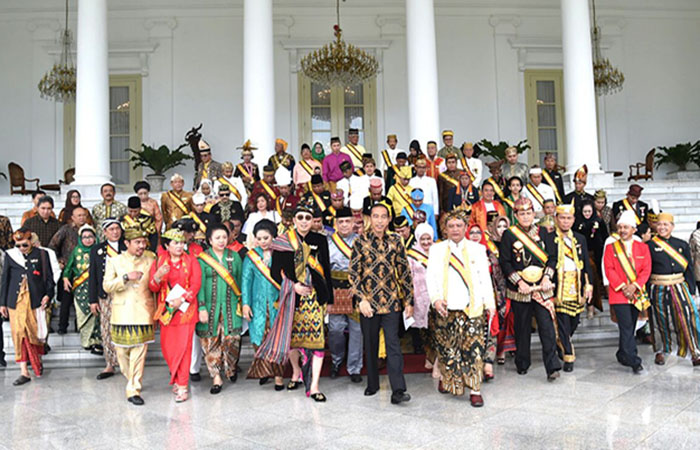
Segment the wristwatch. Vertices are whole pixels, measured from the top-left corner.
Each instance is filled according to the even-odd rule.
[[[125,284],[126,283],[129,281],[129,277],[128,274],[124,274],[122,277],[122,278]]]

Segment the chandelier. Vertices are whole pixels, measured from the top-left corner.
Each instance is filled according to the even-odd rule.
[[[595,0],[592,0],[593,20],[593,29],[592,33],[593,47],[593,61],[594,83],[596,92],[598,96],[606,95],[610,95],[622,90],[625,79],[624,74],[612,65],[608,59],[603,57],[600,46],[601,36],[601,31],[596,22],[595,4]]]
[[[362,83],[376,77],[380,65],[375,58],[351,44],[347,44],[342,38],[342,30],[340,26],[340,10],[339,6],[340,0],[336,0],[337,23],[333,26],[335,40],[319,49],[312,52],[301,59],[301,70],[303,74],[314,82],[326,86],[350,86]]]
[[[50,71],[48,71],[40,81],[38,87],[42,98],[59,102],[71,102],[75,100],[76,88],[76,69],[73,63],[71,52],[72,37],[68,25],[68,0],[66,0],[65,15],[65,27],[62,34],[61,41],[62,50],[59,63],[54,65]]]

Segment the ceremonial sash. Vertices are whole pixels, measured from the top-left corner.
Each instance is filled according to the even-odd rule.
[[[636,283],[637,277],[636,271],[625,250],[624,245],[621,240],[618,240],[613,243],[613,247],[616,256],[624,272],[630,283]],[[644,286],[640,286],[641,290],[638,290],[632,302],[635,307],[639,310],[642,311],[651,305],[644,290]]]
[[[492,185],[496,194],[501,200],[509,205],[509,207],[514,208],[514,202],[506,197],[505,194],[499,184],[491,177],[486,180]]]
[[[126,223],[128,227],[133,227],[140,224],[139,223],[138,221],[127,214],[128,215],[123,216],[123,219]]]
[[[277,212],[280,217],[282,216],[283,205],[281,200],[283,199],[281,197],[277,197],[279,198],[275,199],[275,207]]]
[[[354,175],[360,176],[364,176],[365,174],[364,170],[362,169],[357,169],[354,173],[356,174]]]
[[[264,262],[260,255],[254,250],[252,249],[247,252],[248,257],[256,268],[265,278],[269,282],[278,290],[281,288],[280,284],[271,276],[270,269]]]
[[[661,239],[657,235],[651,239],[657,245],[666,253],[679,264],[680,264],[684,271],[688,267],[688,262],[686,258],[675,249],[669,245],[666,241]]]
[[[484,232],[485,242],[486,240],[487,247],[494,255],[499,256],[499,249],[497,245],[493,242],[488,233],[489,232]]]
[[[279,195],[275,193],[273,188],[264,180],[260,180],[261,185],[268,195],[274,200],[276,200],[278,196]]]
[[[452,267],[459,275],[464,284],[467,288],[471,295],[471,289],[468,282],[469,276],[467,270],[462,262],[451,252],[448,263],[450,267]]]
[[[237,166],[237,167],[241,173],[242,172],[246,176],[250,178],[253,178],[253,174],[247,171],[247,169],[242,165],[244,164],[240,163]]]
[[[557,187],[554,181],[551,177],[547,170],[543,170],[542,175],[544,179],[552,188],[554,192],[556,199],[557,204],[561,204],[562,203],[562,199],[559,192]]]
[[[416,261],[421,264],[424,268],[427,268],[428,262],[428,258],[425,254],[414,248],[411,248],[406,251],[407,258],[408,257]]]
[[[391,168],[394,170],[395,174],[398,174],[398,167],[397,169],[391,160],[391,159],[387,150],[386,149],[381,151],[381,153],[387,168]]]
[[[472,182],[474,181],[476,177],[475,176],[469,167],[466,159],[463,155],[460,159],[461,159],[461,162],[466,172],[469,176],[471,178]]]
[[[314,192],[311,186],[311,184],[309,181],[309,191],[311,194],[316,204],[318,205],[322,212],[326,212],[327,207],[320,196]]]
[[[198,224],[200,230],[204,233],[206,233],[207,229],[206,224],[199,218],[197,214],[192,214],[191,216],[194,221]]]
[[[72,289],[74,291],[89,278],[89,272],[90,271],[86,270],[85,271],[81,273],[81,275],[74,280]]]
[[[459,182],[460,181],[456,180],[445,173],[444,172],[440,174],[440,177],[443,177],[445,181],[455,186],[455,187],[459,187]]]
[[[119,255],[119,252],[113,248],[110,244],[107,243],[106,248],[106,252],[108,257],[115,257]]]
[[[526,186],[526,188],[530,193],[537,201],[541,206],[545,206],[544,205],[545,200],[541,193],[537,190],[535,186],[529,183]]]
[[[534,256],[545,266],[548,259],[548,256],[542,248],[526,233],[516,225],[517,226],[511,226],[509,229],[522,244],[527,248],[530,253]]]
[[[168,196],[171,200],[183,213],[188,214],[189,210],[185,204],[182,200],[177,194],[172,191],[168,191]]]
[[[561,242],[564,246],[564,252],[565,256],[573,260],[575,259],[574,255],[573,250],[563,238],[563,235],[561,241]]]
[[[343,255],[349,259],[351,258],[352,250],[350,246],[342,239],[338,233],[331,234],[331,239],[335,245],[340,251]]]
[[[232,275],[228,272],[226,268],[221,264],[213,257],[205,252],[201,252],[198,257],[216,271],[217,273],[226,283],[233,291],[236,296],[240,296],[241,292],[239,287]]]
[[[641,220],[634,209],[626,198],[624,199],[623,200],[623,204],[626,209],[631,211],[634,212],[636,224],[639,225],[641,224]]]
[[[412,203],[408,203],[406,207],[404,208],[407,212],[411,220],[413,220],[416,209],[414,205]]]
[[[316,258],[309,253],[307,261],[307,265],[312,269],[318,273],[321,277],[325,277],[323,268]],[[287,234],[290,244],[295,251],[299,249],[300,243],[296,233],[294,230],[290,230]]]
[[[403,202],[412,207],[412,202],[410,197],[404,186],[402,186],[399,181],[399,183],[394,184],[395,189]]]
[[[358,161],[362,162],[362,155],[357,148],[353,145],[349,143],[346,143],[346,147]]]
[[[314,175],[314,170],[309,163],[302,159],[300,162],[301,167],[311,176]]]
[[[242,197],[240,193],[236,187],[224,177],[219,177],[218,179],[221,184],[225,184],[229,187],[231,192],[235,195],[239,202],[240,200],[241,202]]]

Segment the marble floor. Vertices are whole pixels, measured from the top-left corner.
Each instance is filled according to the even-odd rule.
[[[612,347],[579,350],[575,371],[550,384],[546,381],[541,361],[534,364],[527,376],[516,375],[512,360],[496,368],[496,379],[483,388],[485,407],[472,409],[467,400],[438,394],[435,382],[426,373],[406,376],[412,401],[398,406],[389,404],[388,378],[382,376],[380,393],[372,398],[362,396],[364,385],[354,385],[346,378],[322,379],[322,388],[330,400],[324,404],[313,403],[299,391],[275,392],[270,384],[262,387],[255,380],[240,380],[234,385],[226,384],[223,392],[216,397],[209,395],[209,380],[193,384],[191,400],[176,405],[167,383],[167,368],[163,366],[147,367],[142,393],[147,405],[138,408],[127,403],[123,392],[125,381],[121,376],[102,381],[95,380],[95,369],[47,369],[43,378],[17,388],[10,383],[18,376],[17,370],[0,371],[0,449],[114,449],[277,448],[344,448],[575,449],[700,448],[700,369],[693,370],[689,361],[671,357],[665,366],[654,366],[650,347],[640,348],[647,369],[639,376],[616,364]]]

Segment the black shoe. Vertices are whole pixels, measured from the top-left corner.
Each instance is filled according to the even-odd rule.
[[[259,379],[259,385],[264,385],[269,381],[269,377],[264,377]]]
[[[639,374],[643,371],[643,367],[640,363],[639,365],[633,367],[632,369],[634,374]]]
[[[299,387],[303,385],[303,382],[301,381],[296,381],[290,380],[288,384],[287,385],[287,390],[295,390],[299,388]]]
[[[97,380],[101,380],[109,378],[115,375],[115,373],[113,372],[108,372],[102,371],[104,372],[99,373],[96,377]]]
[[[0,358],[0,366],[5,367],[7,367],[7,363],[3,357],[1,360]]]
[[[238,373],[237,371],[229,378],[231,382],[232,383],[236,383],[236,382],[238,378]]]
[[[557,370],[551,373],[547,376],[547,380],[550,382],[554,381],[560,377],[560,375],[559,370]]]
[[[20,386],[25,384],[31,381],[31,378],[27,377],[23,376],[25,375],[21,375],[13,382],[13,386]]]
[[[411,398],[410,394],[407,393],[403,391],[398,391],[394,393],[393,393],[391,397],[391,403],[394,404],[399,404],[403,402],[409,402]]]
[[[190,373],[190,381],[194,382],[198,382],[201,381],[201,375],[198,373]]]
[[[366,396],[372,396],[376,394],[377,392],[377,390],[373,390],[368,387],[368,388],[365,389],[364,394]]]
[[[274,387],[275,391],[280,391],[284,390],[285,386],[283,385],[279,385],[275,384]]]
[[[566,372],[572,372],[574,368],[574,363],[572,362],[565,362],[563,367],[563,371]]]
[[[97,346],[94,346],[90,349],[90,353],[94,355],[103,355],[103,351],[101,348],[97,348]]]
[[[210,394],[214,395],[219,394],[222,390],[222,385],[218,385],[214,384],[210,389]]]
[[[528,370],[529,369],[517,369],[517,373],[520,375],[524,375],[527,374]]]
[[[362,376],[358,374],[351,374],[350,377],[351,382],[355,383],[359,383],[363,381]]]
[[[330,378],[332,379],[336,379],[338,376],[339,371],[338,368],[334,367],[332,367],[330,371]]]
[[[57,333],[60,335],[64,335],[67,334],[67,330],[65,329],[59,329]]]
[[[144,402],[143,398],[138,395],[134,395],[136,396],[129,397],[127,400],[134,405],[139,406],[144,405],[145,402]]]

